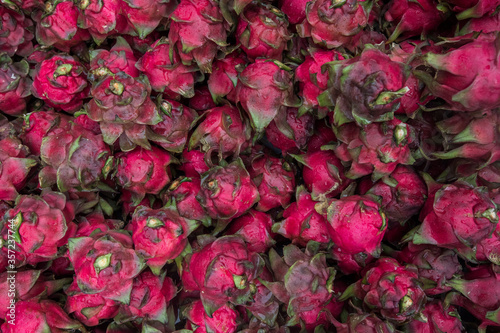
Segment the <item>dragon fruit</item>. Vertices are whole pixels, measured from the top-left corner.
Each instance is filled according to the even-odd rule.
[[[209,110],[204,113],[203,120],[192,134],[189,141],[189,150],[200,146],[201,151],[205,152],[210,156],[213,151],[217,152],[220,159],[227,157],[231,155],[236,156],[247,148],[251,133],[251,129],[246,120],[241,115],[238,109],[229,105],[217,107]]]
[[[22,329],[28,332],[68,332],[78,330],[82,332],[87,332],[84,326],[76,320],[70,318],[57,302],[50,300],[39,300],[35,298],[29,300],[16,302],[16,309],[14,319],[4,322],[1,327],[2,332],[9,333],[19,332],[19,324],[23,322],[23,327]]]
[[[452,306],[445,307],[442,302],[436,300],[431,302],[427,303],[421,313],[422,317],[425,320],[414,319],[409,322],[406,327],[407,331],[416,332],[429,333],[440,332],[459,333],[465,331],[461,321],[461,319],[456,308]]]
[[[312,248],[307,248],[304,254],[296,245],[286,245],[283,250],[284,257],[282,259],[275,250],[271,249],[269,253],[269,259],[277,282],[263,282],[281,302],[287,304],[287,313],[290,318],[287,324],[293,326],[302,323],[308,331],[321,324],[327,326],[329,322],[327,312],[334,316],[339,315],[342,309],[343,304],[337,301],[333,288],[333,284],[336,272],[333,267],[328,267],[326,261],[326,255],[323,253],[315,253]]]
[[[137,34],[139,38],[144,39],[158,27],[163,19],[171,14],[177,4],[177,2],[173,0],[162,0],[158,1],[140,0],[121,0],[121,14],[126,17],[127,21],[134,29],[134,31],[128,33],[133,35]]]
[[[254,4],[246,7],[240,16],[238,25],[236,31],[236,37],[248,58],[253,61],[257,58],[275,59],[281,61],[283,52],[287,48],[287,43],[292,37],[287,29],[288,23],[285,17],[277,8],[264,4]]]
[[[169,100],[158,100],[159,108],[161,112],[162,121],[150,127],[151,131],[155,134],[150,134],[151,140],[159,145],[166,150],[173,153],[180,153],[183,151],[188,139],[188,133],[194,125],[198,117],[198,115],[196,111],[175,101]]]
[[[148,50],[143,57],[138,60],[136,67],[149,78],[152,88],[156,91],[169,93],[175,95],[182,95],[183,97],[190,98],[194,96],[194,86],[196,82],[200,81],[201,77],[197,74],[197,70],[195,66],[182,64],[179,55],[167,39],[163,38],[156,41]]]
[[[207,84],[213,99],[217,103],[221,103],[224,97],[225,98],[232,102],[235,102],[236,96],[236,87],[238,79],[238,73],[237,68],[246,63],[243,53],[239,53],[236,51],[229,54],[224,58],[215,60],[212,67],[212,72],[208,79]]]
[[[29,68],[28,63],[24,60],[14,63],[11,58],[4,54],[0,54],[0,111],[12,116],[20,115],[24,113],[28,99],[27,97],[31,95],[31,89],[32,81],[28,78]]]
[[[44,166],[38,175],[41,188],[55,186],[55,183],[61,192],[65,192],[72,189],[95,190],[103,185],[102,181],[106,179],[113,166],[113,157],[109,148],[104,142],[101,135],[97,135],[90,131],[75,123],[71,123],[67,128],[63,127],[58,127],[53,129],[43,138],[40,150],[40,156]]]
[[[498,225],[490,238],[486,238],[481,241],[476,245],[475,250],[475,259],[481,262],[485,262],[489,261],[497,265],[500,265],[500,224],[496,224]]]
[[[307,3],[311,0],[291,0],[287,1],[285,0],[281,0],[280,3],[281,11],[287,15],[288,19],[291,24],[296,24],[302,22],[306,17],[306,9]]]
[[[255,209],[265,212],[277,207],[285,207],[289,204],[295,188],[295,175],[291,166],[287,162],[275,157],[267,155],[264,153],[258,153],[250,156],[250,160],[247,164],[247,169],[251,177],[259,192],[260,199]]]
[[[33,265],[42,262],[46,262],[56,258],[59,253],[59,248],[63,246],[67,243],[68,239],[76,230],[76,225],[73,221],[75,214],[75,204],[69,201],[65,195],[57,192],[45,191],[39,196],[22,195],[17,198],[15,206],[6,212],[3,218],[4,222],[4,232],[7,227],[8,220],[12,219],[15,227],[10,229],[14,232],[14,237],[16,248],[16,258],[23,262]]]
[[[91,61],[90,62],[89,76],[92,80],[97,81],[110,74],[118,74],[119,72],[123,72],[135,78],[140,76],[139,70],[135,67],[137,60],[130,46],[123,37],[117,37],[116,42],[112,48],[109,51],[105,49],[99,49],[91,51],[90,54]]]
[[[361,128],[353,123],[347,123],[336,129],[336,134],[337,138],[341,143],[335,150],[337,157],[344,162],[352,162],[350,168],[346,173],[346,177],[355,179],[370,174],[374,181],[393,172],[396,168],[398,164],[410,165],[414,163],[414,159],[411,153],[409,143],[413,142],[413,137],[412,128],[407,124],[397,119],[381,123],[372,123]]]
[[[189,106],[195,110],[200,114],[204,111],[211,109],[216,107],[217,105],[214,101],[207,85],[199,87],[196,87],[194,96],[189,101]]]
[[[43,11],[36,11],[33,16],[36,23],[36,38],[39,43],[46,47],[53,46],[64,52],[69,52],[71,47],[75,46],[83,41],[90,39],[90,35],[88,31],[78,27],[79,10],[74,1],[68,0],[50,0],[45,2]]]
[[[76,61],[74,57],[65,55],[55,55],[50,58],[43,61],[35,68],[32,91],[34,96],[41,99],[48,105],[57,109],[61,109],[67,112],[73,113],[82,107],[83,99],[88,98],[89,87],[86,76],[84,67],[80,62]]]
[[[272,220],[271,216],[265,213],[251,209],[245,215],[233,220],[225,234],[228,235],[236,235],[242,237],[247,244],[247,247],[250,252],[263,253],[267,252],[268,249],[275,244],[272,231],[271,232]]]
[[[330,238],[327,227],[327,219],[314,210],[317,202],[313,201],[310,194],[303,186],[298,186],[296,192],[296,202],[294,202],[282,212],[284,220],[273,225],[272,230],[291,240],[295,244],[305,247],[310,240],[325,245],[330,242]]]
[[[337,200],[335,199],[330,201],[328,207],[322,213],[327,217],[327,229],[333,244],[332,251],[332,255],[334,259],[338,260],[338,264],[341,270],[347,274],[358,272],[370,262],[379,257],[381,250],[381,243],[387,228],[386,218],[379,204],[368,196],[350,195]]]
[[[194,150],[189,150],[185,149],[181,155],[181,164],[179,167],[180,170],[184,172],[187,177],[200,178],[201,174],[205,173],[210,169],[207,165],[205,161],[206,154],[198,150],[192,149]]]
[[[301,38],[311,37],[314,42],[329,49],[339,47],[346,44],[368,24],[369,15],[372,5],[372,1],[347,0],[346,2],[335,3],[330,0],[313,0],[306,3],[306,18],[302,23],[297,25],[297,32]]]
[[[370,267],[365,270],[363,278],[350,286],[346,290],[340,298],[340,300],[345,300],[353,296],[362,300],[364,305],[373,311],[379,313],[383,318],[399,324],[409,321],[420,313],[426,300],[426,296],[418,280],[418,273],[416,267],[410,265],[404,266],[400,265],[394,258],[384,258],[379,259]]]
[[[65,309],[68,314],[72,314],[75,318],[87,326],[97,326],[102,321],[109,319],[111,319],[117,315],[119,310],[119,302],[110,299],[106,299],[99,294],[87,294],[82,292],[78,286],[77,281],[74,279],[70,286],[65,291],[67,296],[66,307]]]
[[[200,204],[196,198],[197,195],[201,189],[201,179],[199,177],[182,177],[172,182],[167,191],[164,195],[163,200],[166,203],[170,201],[174,202],[175,201],[179,215],[191,220],[201,221],[206,226],[211,226],[211,219],[208,215],[204,207]]]
[[[397,332],[394,327],[390,322],[384,321],[372,313],[350,313],[345,323],[338,322],[335,318],[331,319],[336,328],[337,333],[366,333],[370,332],[383,333],[392,333]]]
[[[311,193],[312,199],[318,201],[327,197],[334,197],[338,195],[350,184],[350,180],[346,178],[343,166],[341,162],[336,156],[334,152],[330,150],[322,150],[310,153],[309,152],[303,155],[291,155],[303,165],[302,175],[307,188]]]
[[[34,38],[33,31],[33,22],[28,18],[24,14],[17,6],[11,3],[3,3],[3,5],[0,9],[0,15],[2,22],[0,30],[0,53],[6,53],[7,56],[12,57],[16,54],[24,57],[29,55],[33,49],[32,39]]]
[[[175,206],[171,204],[165,206],[157,210],[142,206],[138,207],[133,214],[131,223],[132,227],[132,237],[136,252],[143,257],[154,274],[159,275],[162,268],[167,262],[171,261],[180,255],[186,246],[189,234],[199,226],[194,220],[189,220],[180,216]]]
[[[307,151],[310,153],[320,151],[322,146],[328,145],[336,143],[337,139],[331,128],[326,125],[323,121],[318,121],[313,134],[308,141],[307,146]]]
[[[219,333],[233,333],[237,331],[239,314],[231,305],[224,305],[216,310],[211,316],[207,315],[204,310],[203,304],[201,300],[196,300],[186,306],[183,310],[183,314],[187,320],[186,328],[190,330],[194,333],[204,333],[208,332]]]
[[[144,262],[136,253],[133,249],[133,244],[132,237],[124,231],[95,232],[91,237],[86,237],[70,238],[68,242],[69,250],[69,256],[71,263],[75,270],[76,280],[81,291],[86,294],[95,294],[99,293],[103,298],[118,301],[126,304],[130,304],[130,299],[134,278],[139,275],[144,266]]]
[[[81,28],[87,29],[95,42],[99,45],[106,39],[106,37],[116,32],[120,32],[126,30],[127,23],[124,16],[119,14],[123,3],[121,0],[81,0],[79,4],[80,13],[78,19],[78,26]]]
[[[500,30],[500,11],[497,14],[485,16],[468,20],[466,24],[461,28],[459,35],[466,35],[473,32],[492,33]]]
[[[116,170],[114,176],[118,184],[132,193],[132,198],[134,203],[140,202],[144,197],[146,193],[157,194],[170,182],[171,176],[171,172],[169,166],[173,161],[172,155],[162,149],[153,146],[151,150],[147,150],[139,147],[129,152],[122,152],[115,155],[117,163]]]
[[[261,257],[257,254],[248,250],[244,240],[240,236],[233,235],[220,237],[214,240],[208,239],[206,244],[200,244],[200,250],[187,257],[182,273],[182,279],[185,290],[190,291],[199,291],[201,300],[206,313],[209,317],[213,317],[214,313],[228,302],[238,305],[243,305],[252,298],[253,280],[259,276],[264,263]]]
[[[454,12],[458,12],[456,16],[458,20],[462,20],[470,18],[477,18],[487,16],[494,14],[498,6],[498,2],[494,0],[443,0],[441,1],[448,4]]]
[[[319,49],[311,49],[310,54],[306,56],[305,61],[296,68],[295,73],[295,79],[299,82],[300,90],[299,94],[302,98],[303,103],[299,109],[299,115],[317,108],[321,114],[326,114],[328,110],[324,107],[319,107],[318,96],[327,89],[328,79],[328,72],[323,72],[321,68],[326,63],[334,61],[343,60],[344,58],[341,53],[333,50],[328,51]]]
[[[183,63],[190,66],[194,60],[202,72],[207,73],[211,73],[212,69],[212,62],[216,55],[220,47],[226,46],[227,32],[227,25],[217,2],[213,0],[181,0],[179,4],[170,17],[172,21],[171,23],[168,37],[172,45],[176,45]]]
[[[242,161],[239,158],[226,166],[215,166],[201,176],[201,189],[197,196],[197,198],[204,207],[209,215],[214,219],[218,219],[222,223],[218,229],[223,228],[228,220],[241,216],[259,201],[259,193]]]
[[[237,96],[236,100],[248,114],[255,130],[260,133],[265,129],[274,118],[288,106],[296,106],[298,103],[293,93],[292,75],[290,68],[277,61],[269,61],[265,59],[256,59],[255,62],[249,65],[240,73],[236,92]]]

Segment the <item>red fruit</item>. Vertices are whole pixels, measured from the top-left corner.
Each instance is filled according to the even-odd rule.
[[[231,155],[238,156],[240,152],[247,148],[251,133],[251,129],[247,122],[241,115],[238,109],[232,106],[228,105],[214,108],[206,111],[203,120],[192,134],[188,145],[189,151],[201,145],[201,151],[208,153],[210,156],[213,151],[218,152],[220,160]]]
[[[116,154],[117,165],[115,175],[118,185],[123,187],[132,193],[133,202],[138,203],[143,199],[146,193],[157,194],[170,182],[171,174],[169,166],[172,162],[172,158],[170,154],[162,149],[153,146],[151,150],[147,150],[139,147],[129,152],[124,152]]]
[[[93,80],[99,80],[110,74],[116,74],[120,72],[123,72],[133,77],[139,77],[141,72],[135,67],[137,60],[130,46],[125,39],[121,37],[117,37],[114,46],[109,51],[105,49],[99,49],[91,51],[90,56],[91,60],[90,64],[89,77]]]
[[[291,240],[293,244],[297,244],[303,247],[305,247],[309,241],[314,241],[325,245],[330,242],[330,238],[327,227],[327,220],[320,214],[316,212],[315,208],[316,202],[312,200],[311,196],[302,185],[297,188],[296,199],[297,201],[291,204],[283,213],[284,220],[278,223],[274,224],[272,230]]]
[[[76,280],[81,291],[86,294],[94,294],[99,293],[103,298],[118,301],[129,305],[132,288],[134,278],[139,275],[144,266],[144,262],[136,253],[133,249],[133,244],[131,236],[124,231],[108,231],[104,233],[95,233],[90,237],[71,238],[68,242],[70,260],[75,271]]]
[[[470,18],[477,18],[487,16],[495,13],[495,11],[498,6],[498,2],[495,0],[445,0],[444,2],[448,3],[452,6],[452,10],[459,13],[456,16],[458,20],[462,20]]]
[[[200,178],[201,174],[208,171],[210,169],[205,162],[205,153],[198,150],[186,150],[186,149],[182,152],[181,159],[181,164],[178,168],[183,171],[187,177]]]
[[[172,21],[170,24],[170,28],[168,37],[172,45],[176,45],[183,63],[190,66],[193,61],[196,62],[201,71],[205,73],[211,73],[212,69],[212,62],[216,55],[220,47],[226,46],[227,32],[227,24],[226,24],[218,3],[212,0],[181,0],[179,4],[170,17]]]
[[[307,3],[311,0],[283,0],[281,5],[281,9],[283,13],[287,15],[288,19],[291,24],[296,24],[302,22],[306,17],[306,9]]]
[[[426,320],[413,319],[406,326],[408,330],[412,332],[431,333],[439,332],[456,333],[464,332],[464,328],[456,308],[452,306],[444,306],[443,302],[435,299],[434,301],[427,303],[421,313],[421,314]]]
[[[143,57],[138,60],[136,67],[148,77],[152,87],[155,91],[162,92],[169,92],[181,95],[186,98],[190,98],[194,96],[194,85],[199,79],[196,73],[197,69],[193,66],[189,66],[182,64],[178,53],[172,48],[170,43],[167,39],[163,38],[156,41],[148,50]]]
[[[388,322],[382,320],[373,313],[367,313],[361,314],[350,313],[345,323],[341,323],[334,319],[332,321],[336,328],[337,333],[392,333],[397,332],[392,324]]]
[[[135,201],[132,191],[122,190],[122,195],[120,198],[120,202],[123,208],[123,215],[125,219],[135,211],[138,206],[145,206],[153,208],[161,208],[161,202],[160,202],[150,195],[146,196],[139,202]]]
[[[122,4],[122,0],[81,0],[79,3],[80,13],[78,20],[79,27],[87,29],[96,43],[99,45],[110,35],[122,31],[126,28],[127,23],[124,16],[120,15]]]
[[[184,178],[180,178],[176,180],[170,185],[168,190],[165,194],[163,201],[167,203],[171,200],[175,201],[179,215],[188,219],[200,221],[206,226],[210,226],[211,220],[204,207],[200,204],[196,198],[197,195],[201,189],[201,179],[199,177]]]
[[[217,106],[213,99],[209,89],[209,86],[205,85],[206,86],[197,87],[195,90],[195,95],[189,101],[189,106],[201,114],[202,112],[216,107]],[[213,73],[209,76],[212,77]]]
[[[284,16],[277,8],[265,4],[261,5],[248,5],[240,16],[238,25],[236,31],[236,37],[240,44],[242,49],[250,60],[253,61],[257,58],[275,59],[281,61],[283,52],[287,47],[287,42],[291,39],[292,35],[287,31],[288,23]]]
[[[483,262],[489,261],[497,265],[500,265],[500,224],[497,224],[497,226],[491,237],[486,238],[481,241],[476,245],[475,250],[475,256],[476,260],[481,261],[485,261]]]
[[[215,60],[212,67],[212,72],[208,79],[208,87],[214,101],[221,104],[223,98],[227,98],[230,102],[235,102],[236,98],[236,87],[238,80],[238,66],[242,65],[246,63],[243,53],[235,51],[229,54],[224,58]]]
[[[56,55],[43,61],[35,68],[32,92],[34,96],[41,99],[49,106],[72,113],[81,108],[83,103],[83,99],[88,97],[89,87],[83,65],[70,56],[62,55]]]
[[[271,230],[272,222],[271,216],[265,213],[257,211],[252,209],[244,215],[232,221],[230,226],[225,234],[228,235],[236,235],[242,237],[247,244],[247,247],[250,252],[263,253],[267,252],[267,250],[275,244]]]
[[[224,305],[218,309],[210,316],[205,313],[202,301],[198,300],[191,303],[184,308],[183,314],[188,320],[186,328],[193,331],[193,333],[205,333],[209,332],[218,333],[232,333],[237,331],[239,315],[237,311],[230,305]]]
[[[159,275],[162,268],[165,264],[179,256],[183,251],[188,241],[187,238],[192,231],[198,227],[197,223],[193,220],[189,220],[179,215],[175,206],[171,204],[155,210],[144,206],[138,207],[133,214],[131,223],[132,227],[132,236],[135,250],[145,259],[146,263],[156,275]]]
[[[496,14],[492,15],[488,15],[468,20],[466,24],[460,31],[460,35],[466,35],[473,32],[477,32],[488,33],[495,32],[500,30],[500,11]]]
[[[9,2],[10,3],[3,3],[3,5],[0,9],[0,16],[2,23],[0,30],[0,53],[6,53],[7,57],[12,57],[16,54],[23,57],[28,56],[33,50],[32,38],[34,38],[33,31],[33,22],[28,18],[24,14],[17,6]]]
[[[2,324],[1,328],[3,333],[12,333],[19,332],[19,327],[20,323],[23,323],[22,329],[28,332],[59,332],[80,330],[82,332],[86,332],[85,327],[79,322],[68,317],[59,304],[51,300],[39,300],[35,298],[31,300],[16,302],[16,311],[15,320],[7,321]]]
[[[315,131],[308,141],[307,148],[307,152],[312,153],[318,151],[320,151],[322,146],[334,143],[337,141],[336,137],[331,128],[326,125],[323,121],[318,121],[315,127]]]
[[[28,78],[29,68],[28,63],[24,60],[14,63],[11,58],[4,54],[0,56],[0,111],[12,116],[22,115],[26,109],[26,104],[29,99],[27,97],[31,95],[31,89],[32,81]]]
[[[302,23],[297,25],[297,30],[301,38],[311,37],[315,43],[330,49],[344,45],[350,42],[354,35],[360,32],[368,23],[371,1],[366,1],[348,0],[333,6],[331,0],[313,0],[306,3],[306,18]]]
[[[129,33],[134,35],[137,34],[139,38],[144,39],[158,27],[163,19],[169,15],[174,9],[176,5],[176,1],[164,0],[157,1],[143,0],[122,0],[121,5],[121,12],[123,16],[125,16],[130,25],[134,28],[135,33]]]

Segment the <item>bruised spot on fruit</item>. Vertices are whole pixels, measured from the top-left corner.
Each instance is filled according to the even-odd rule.
[[[155,217],[149,217],[147,221],[147,226],[150,228],[155,228],[166,225],[161,220]]]
[[[97,257],[94,263],[94,267],[97,275],[99,272],[110,266],[111,261],[111,257],[112,255],[113,254],[109,253],[108,254]]]

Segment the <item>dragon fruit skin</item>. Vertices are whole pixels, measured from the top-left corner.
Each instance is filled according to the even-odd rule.
[[[213,241],[206,244],[198,251],[187,257],[185,265],[182,272],[182,280],[185,290],[200,291],[200,296],[207,315],[212,316],[217,309],[222,307],[228,302],[235,304],[245,304],[251,296],[251,285],[253,280],[258,277],[264,263],[262,259],[258,254],[248,251],[245,241],[241,237],[234,235],[220,237]]]
[[[108,231],[104,233],[96,233],[89,237],[70,238],[68,242],[70,261],[75,270],[76,280],[81,291],[87,294],[99,294],[106,299],[110,299],[124,303],[129,304],[132,287],[134,278],[140,273],[144,266],[144,262],[136,253],[133,249],[133,244],[132,237],[124,231]]]
[[[172,155],[162,149],[152,146],[150,151],[139,147],[129,152],[123,152],[115,155],[117,163],[116,172],[114,176],[118,184],[124,188],[132,192],[133,201],[137,203],[143,199],[146,193],[157,194],[170,182],[171,176],[171,172],[169,166],[173,161]]]
[[[205,226],[209,226],[211,223],[211,219],[208,215],[204,207],[200,204],[196,198],[197,195],[201,189],[201,179],[199,177],[182,177],[172,182],[162,200],[166,203],[171,200],[175,201],[179,215],[191,220],[201,221]]]
[[[32,31],[33,23],[29,18],[25,17],[24,13],[15,6],[13,5],[10,7],[6,4],[0,8],[0,16],[2,21],[2,25],[0,29],[0,53],[6,53],[10,58],[17,54],[24,57],[29,55],[33,49],[32,40],[34,36]]]
[[[116,32],[120,32],[126,30],[127,23],[124,16],[119,14],[123,3],[121,0],[104,0],[102,1],[92,0],[81,1],[79,6],[80,12],[78,19],[78,26],[81,28],[87,29],[95,42],[99,45],[106,39],[106,37]]]
[[[281,11],[287,15],[290,24],[296,24],[302,22],[306,17],[306,9],[307,3],[311,0],[291,0],[287,1],[284,0],[280,1]]]
[[[172,21],[171,23],[168,37],[172,44],[177,46],[182,62],[187,65],[191,65],[192,61],[196,62],[201,71],[205,73],[211,73],[212,69],[212,62],[216,55],[219,47],[226,46],[227,32],[227,27],[218,3],[212,0],[181,0],[179,4],[170,17]]]
[[[203,86],[195,87],[195,92],[193,97],[189,101],[188,106],[194,109],[200,115],[205,111],[216,107],[218,105],[214,101],[207,84]]]
[[[237,98],[236,100],[248,114],[251,120],[253,128],[260,134],[278,114],[283,109],[287,106],[295,106],[297,103],[293,94],[292,74],[288,70],[289,68],[276,61],[268,61],[265,59],[256,59],[255,62],[249,65],[240,73],[236,91]]]
[[[384,14],[384,19],[394,26],[390,29],[392,33],[389,38],[388,42],[392,42],[402,37],[412,37],[434,31],[442,23],[445,18],[444,13],[437,8],[437,3],[433,0],[420,0],[416,2],[413,2],[405,0],[393,0],[386,5],[386,10]]]
[[[209,77],[207,83],[211,94],[214,101],[218,103],[224,98],[232,102],[235,102],[236,96],[236,87],[238,79],[238,74],[237,67],[247,63],[243,53],[239,53],[235,51],[229,54],[224,59],[216,59],[213,63],[212,68],[212,72]]]
[[[90,54],[91,62],[90,60],[89,78],[96,80],[98,80],[111,73],[116,74],[120,72],[123,72],[133,77],[139,77],[141,72],[135,67],[137,60],[130,46],[125,39],[121,37],[117,37],[114,46],[109,51],[105,49],[99,49],[91,51]]]
[[[185,149],[181,155],[181,164],[179,167],[180,170],[184,172],[187,177],[196,178],[200,178],[202,174],[206,172],[210,169],[207,165],[205,161],[205,154],[199,150],[189,150]]]
[[[179,56],[167,39],[163,38],[156,41],[138,61],[136,67],[147,76],[154,90],[160,92],[168,92],[190,98],[194,96],[194,85],[200,79],[196,73],[197,70],[195,66],[182,64]]]
[[[392,333],[397,332],[392,324],[386,321],[384,321],[372,313],[350,313],[345,323],[341,323],[336,320],[331,319],[336,329],[336,333],[351,333],[355,332],[366,333],[370,332],[385,333]]]
[[[218,333],[233,333],[237,331],[239,315],[239,313],[229,305],[224,305],[218,309],[210,317],[205,313],[202,301],[201,300],[197,300],[184,307],[183,314],[188,320],[186,328],[193,331],[193,333],[205,333],[209,332]]]
[[[489,261],[497,265],[500,265],[500,224],[498,224],[495,230],[490,238],[486,238],[481,241],[476,245],[475,250],[475,259],[481,262],[485,262]]]
[[[23,144],[28,147],[33,154],[39,156],[42,141],[49,131],[55,127],[64,128],[69,128],[70,117],[64,114],[55,112],[51,110],[49,111],[41,111],[33,112],[24,116],[23,128],[20,134],[20,138]]]
[[[305,247],[309,241],[314,241],[325,245],[330,242],[330,238],[327,227],[327,222],[326,218],[315,210],[315,206],[317,202],[313,201],[310,194],[303,186],[298,186],[296,193],[296,202],[291,203],[289,207],[287,207],[283,213],[283,221],[274,224],[272,230],[277,233],[291,240],[293,244]]]
[[[337,142],[337,139],[331,128],[329,127],[321,121],[318,121],[315,127],[314,133],[308,141],[306,150],[311,153],[318,151],[320,151],[322,146],[331,144]]]
[[[470,19],[462,28],[459,34],[462,35],[466,35],[474,32],[491,33],[500,30],[500,12],[495,15],[482,16],[482,17]]]
[[[204,114],[204,118],[191,135],[189,142],[188,149],[191,150],[199,146],[201,150],[209,155],[214,151],[218,153],[220,159],[231,155],[238,156],[240,152],[245,150],[248,146],[248,141],[251,136],[251,129],[247,121],[241,115],[238,109],[230,105],[226,105],[207,110]]]
[[[312,37],[314,43],[319,44],[330,49],[342,46],[349,43],[353,36],[360,32],[368,23],[369,14],[372,3],[371,1],[366,1],[348,0],[339,6],[332,5],[331,0],[313,0],[306,3],[306,19],[300,24],[296,25],[299,36],[303,38]]]
[[[489,197],[484,188],[479,187],[475,187],[469,184],[458,181],[452,184],[443,185],[439,189],[429,193],[429,196],[420,214],[421,225],[417,228],[413,238],[414,244],[431,244],[446,248],[453,249],[467,247],[472,247],[482,240],[490,236],[495,229],[498,222],[498,214],[496,205]]]
[[[119,310],[119,304],[117,301],[106,299],[99,294],[86,294],[82,292],[78,286],[77,281],[73,280],[72,284],[65,290],[67,297],[66,305],[65,309],[68,314],[72,314],[75,318],[87,326],[98,326],[101,320],[111,319],[117,315]]]
[[[90,35],[88,31],[78,27],[78,22],[79,10],[73,1],[66,0],[62,1],[54,0],[50,0],[45,3],[45,7],[43,11],[35,12],[34,19],[36,23],[36,38],[39,43],[46,47],[53,46],[64,52],[69,52],[71,47],[75,46],[83,41],[90,40]]]
[[[499,70],[497,64],[499,53],[495,46],[497,38],[495,34],[482,34],[474,39],[462,36],[452,40],[447,45],[452,48],[441,54],[429,52],[423,56],[426,65],[436,70],[434,77],[421,70],[414,71],[415,75],[426,84],[427,89],[431,92],[434,97],[441,98],[448,103],[448,108],[459,111],[480,111],[484,109],[492,109],[500,106],[500,89],[495,82]],[[470,43],[462,43],[470,39]]]
[[[82,107],[83,101],[88,95],[90,87],[88,84],[83,65],[70,56],[62,55],[56,55],[43,61],[36,67],[33,81],[32,94],[36,97],[41,99],[48,105],[57,109],[61,109],[67,112],[73,113]]]
[[[159,26],[164,17],[167,17],[175,9],[176,1],[166,0],[155,1],[143,0],[122,0],[121,7],[122,15],[126,17],[130,25],[135,29],[134,33],[129,34],[137,34],[139,38],[144,39]]]
[[[263,253],[267,252],[267,250],[275,244],[272,231],[271,232],[272,220],[270,215],[256,210],[250,209],[247,213],[232,221],[229,227],[225,233],[227,235],[237,235],[243,238],[247,244],[247,247],[250,252]]]
[[[174,206],[166,206],[159,209],[152,209],[147,207],[141,206],[137,208],[132,216],[132,237],[135,249],[138,254],[145,258],[146,263],[156,275],[159,275],[161,269],[167,262],[172,260],[181,254],[188,242],[187,237],[198,225],[195,221],[184,218],[180,216]]]
[[[287,31],[288,23],[281,12],[276,8],[264,5],[251,5],[246,7],[244,11],[240,14],[239,21],[236,31],[236,37],[249,60],[253,61],[257,58],[275,59],[281,61],[283,53],[287,46],[287,42],[291,39],[292,35]]]
[[[495,13],[495,10],[498,6],[498,2],[494,0],[444,0],[444,2],[449,4],[454,12],[458,12],[456,16],[458,20],[462,20],[470,18],[478,18],[488,16]]]
[[[444,307],[443,302],[436,300],[426,304],[421,313],[427,320],[423,321],[416,319],[411,320],[405,328],[409,331],[413,332],[432,333],[437,332],[460,333],[465,331],[456,308],[452,306]]]
[[[332,254],[333,258],[339,261],[338,264],[342,271],[348,274],[355,272],[359,272],[363,267],[375,258],[378,258],[381,252],[381,243],[387,228],[386,218],[379,204],[367,196],[352,195],[336,200],[332,200],[326,210],[327,226],[328,232],[333,243]]]
[[[22,115],[26,109],[28,98],[31,94],[31,89],[32,81],[28,78],[29,68],[28,63],[24,60],[14,63],[11,58],[10,58],[4,54],[0,56],[0,111],[12,116]]]
[[[362,300],[364,304],[372,310],[380,314],[383,318],[399,324],[403,323],[409,320],[420,312],[426,300],[426,296],[418,280],[418,273],[416,268],[410,265],[402,266],[393,258],[384,257],[379,259],[366,269],[362,279],[349,286],[339,300],[344,300],[354,296]]]
[[[84,326],[79,322],[69,317],[60,306],[59,304],[51,300],[39,300],[35,298],[30,300],[16,302],[16,314],[14,324],[10,324],[8,320],[1,325],[2,332],[9,333],[19,332],[19,323],[23,323],[23,330],[30,332],[59,332],[80,330],[82,332],[87,332]]]

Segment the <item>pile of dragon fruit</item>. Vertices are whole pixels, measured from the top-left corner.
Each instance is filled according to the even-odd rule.
[[[500,332],[500,68],[500,0],[0,0],[0,333],[190,333],[279,333]]]

